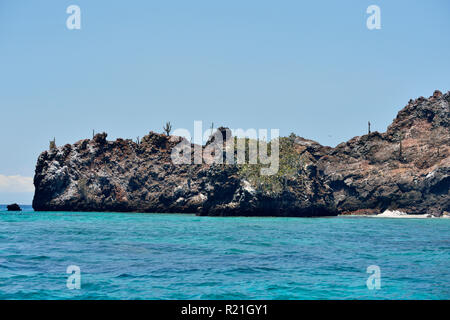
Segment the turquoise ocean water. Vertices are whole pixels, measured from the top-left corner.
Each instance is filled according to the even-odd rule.
[[[192,215],[101,213],[32,212],[29,208],[20,213],[7,213],[2,206],[0,214],[0,299],[450,299],[450,219],[393,219],[346,217],[324,218],[231,218],[197,217]],[[69,290],[66,286],[67,277],[66,270],[69,265],[78,265],[81,270],[81,290]],[[378,265],[381,271],[381,289],[369,290],[365,284],[369,275],[366,270],[369,265]]]

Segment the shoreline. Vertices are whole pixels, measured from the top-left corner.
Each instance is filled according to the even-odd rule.
[[[384,212],[377,214],[341,214],[330,216],[295,216],[263,215],[259,216],[255,215],[249,216],[226,216],[198,215],[194,213],[188,214],[190,213],[152,212],[129,212],[121,211],[123,212],[103,211],[35,211],[32,207],[30,211],[26,204],[23,211],[16,212],[7,210],[0,204],[0,212],[3,213],[44,213],[56,213],[60,212],[73,213],[96,213],[125,214],[145,214],[168,215],[177,215],[201,217],[232,218],[311,218],[315,219],[320,218],[352,217],[365,218],[382,218],[405,219],[434,219],[438,218],[445,219],[450,219],[450,215],[446,214],[439,216],[435,216],[431,214],[408,214],[405,212],[397,210],[385,210]]]
[[[431,214],[408,214],[405,212],[397,210],[385,210],[384,212],[377,214],[370,214],[372,215],[365,214],[347,215],[338,215],[341,216],[360,217],[381,218],[385,218],[406,219],[420,219],[441,218],[445,219],[450,218],[450,216],[445,214],[444,214],[440,216],[435,216]]]

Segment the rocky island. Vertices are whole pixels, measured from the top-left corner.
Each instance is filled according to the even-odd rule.
[[[21,207],[16,203],[8,205],[7,206],[7,210],[10,211],[22,211]]]
[[[412,214],[429,214],[439,216],[450,212],[450,135],[449,117],[450,92],[443,94],[437,90],[431,97],[412,100],[404,107],[384,133],[372,132],[362,136],[358,136],[333,148],[292,134],[279,139],[280,151],[280,166],[277,174],[270,176],[262,176],[257,169],[261,165],[174,164],[171,160],[171,151],[184,138],[151,132],[140,141],[124,140],[108,141],[105,133],[61,147],[53,146],[39,156],[34,177],[35,193],[32,207],[37,211],[86,211],[192,213],[199,215],[226,216],[332,216],[340,214],[377,214],[387,210],[396,210]],[[228,129],[220,128],[224,134]]]

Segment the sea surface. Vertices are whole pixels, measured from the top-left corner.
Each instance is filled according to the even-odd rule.
[[[357,217],[311,218],[245,218],[199,217],[192,215],[164,214],[33,212],[29,206],[21,213],[6,213],[4,205],[0,210],[0,299],[450,299],[450,219],[400,219]],[[80,267],[80,289],[68,290],[66,270],[71,264]],[[380,268],[380,288],[369,289],[366,282],[371,273],[367,273],[367,268],[374,265]]]

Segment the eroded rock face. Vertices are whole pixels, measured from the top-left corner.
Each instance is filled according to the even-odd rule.
[[[144,137],[139,145],[130,140],[119,139],[113,142],[107,141],[105,134],[98,134],[91,140],[83,140],[71,145],[44,152],[39,156],[34,182],[37,187],[33,203],[34,210],[95,211],[192,212],[199,212],[207,198],[212,168],[201,165],[173,165],[171,159],[171,151],[181,138],[152,133]]]
[[[252,179],[246,170],[237,165],[173,164],[171,158],[172,149],[181,142],[182,138],[150,132],[139,145],[130,140],[106,141],[106,134],[98,134],[91,140],[85,140],[44,152],[39,156],[34,181],[36,189],[33,205],[35,210],[161,212],[195,213],[200,215],[317,216],[362,213],[373,214],[387,209],[404,211],[410,213],[430,213],[437,216],[450,209],[450,136],[449,115],[450,93],[443,94],[437,91],[430,97],[411,100],[384,133],[375,132],[352,139],[333,148],[323,146],[314,141],[291,135],[281,140],[283,161],[293,162],[289,175],[280,175],[270,181],[270,185],[276,183],[277,188],[268,188],[265,180]],[[227,128],[221,128],[223,140],[227,139]]]
[[[437,91],[428,100],[422,97],[409,103],[398,115],[385,133],[374,132],[368,135],[356,137],[345,143],[339,145],[318,161],[318,166],[326,178],[326,182],[333,190],[333,196],[336,206],[343,212],[350,212],[362,209],[375,209],[383,211],[387,209],[403,211],[409,213],[426,213],[431,210],[441,212],[448,211],[450,207],[450,158],[449,93],[444,95]]]

